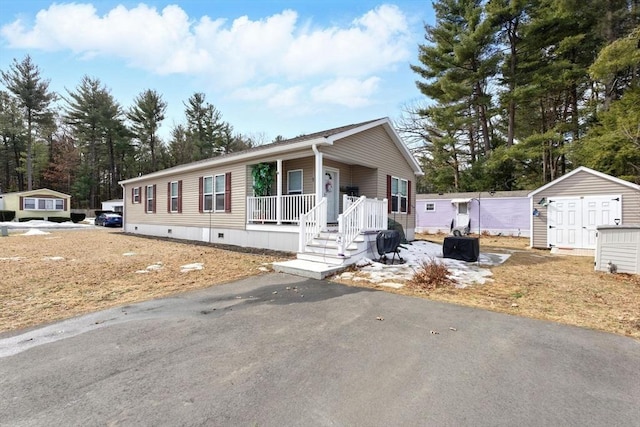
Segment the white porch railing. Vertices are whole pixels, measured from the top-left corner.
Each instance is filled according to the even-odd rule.
[[[247,197],[247,223],[298,223],[300,219],[300,215],[307,212],[314,206],[315,200],[315,194],[304,194],[300,195],[285,195],[281,196],[278,204],[278,196],[257,196]]]
[[[305,246],[311,242],[327,225],[327,200],[324,196],[320,202],[307,213],[300,214],[300,219],[299,252],[304,252]]]
[[[281,200],[282,206],[281,210],[282,222],[289,222],[298,223],[302,214],[309,212],[315,204],[315,194],[304,194],[300,195],[283,195]]]
[[[351,197],[347,200],[348,196],[344,196],[343,202],[343,206],[348,206],[338,218],[340,241],[339,250],[339,254],[344,254],[344,249],[348,247],[356,238],[361,233],[365,231],[387,230],[388,212],[388,200],[368,199],[365,196],[355,199]]]

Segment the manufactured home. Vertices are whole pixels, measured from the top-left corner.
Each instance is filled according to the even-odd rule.
[[[529,236],[531,217],[530,205],[527,191],[493,191],[485,192],[442,193],[438,194],[418,194],[416,202],[416,233],[450,233],[454,228],[458,229],[468,227],[471,233],[488,233],[494,235],[517,236]]]
[[[45,188],[27,191],[6,193],[0,194],[0,210],[4,210],[15,211],[15,221],[25,218],[35,218],[47,220],[50,217],[57,217],[70,218],[70,200],[71,196],[66,194]]]
[[[388,117],[323,131],[238,152],[175,167],[122,181],[124,200],[124,228],[125,232],[222,244],[296,252],[300,259],[319,260],[338,265],[353,263],[371,251],[372,235],[387,228],[389,218],[403,225],[408,240],[413,239],[415,224],[415,179],[423,173],[419,165],[394,129]]]

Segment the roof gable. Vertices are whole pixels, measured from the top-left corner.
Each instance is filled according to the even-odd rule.
[[[560,182],[573,176],[581,172],[589,173],[600,178],[605,179],[610,181],[621,185],[626,186],[635,190],[640,191],[640,186],[632,183],[612,176],[586,167],[585,166],[581,166],[564,175],[529,193],[529,197],[533,197],[538,193],[543,191],[555,185]]]
[[[46,188],[42,188],[38,189],[30,190],[18,192],[0,193],[0,195],[4,196],[9,195],[17,195],[21,196],[26,197],[34,195],[49,194],[60,198],[64,198],[71,197],[70,195],[53,190]]]

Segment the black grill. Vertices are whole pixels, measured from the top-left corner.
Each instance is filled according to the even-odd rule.
[[[386,264],[388,260],[387,254],[393,253],[393,256],[391,260],[392,265],[397,254],[399,261],[404,261],[400,256],[398,248],[399,248],[401,241],[400,231],[394,230],[384,230],[377,233],[376,242],[377,251],[380,257],[378,262],[383,262]]]

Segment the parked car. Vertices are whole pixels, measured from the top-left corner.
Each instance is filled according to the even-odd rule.
[[[116,227],[122,227],[123,224],[121,215],[113,213],[103,213],[96,218],[94,222],[96,226],[100,226],[109,227],[109,226]]]

